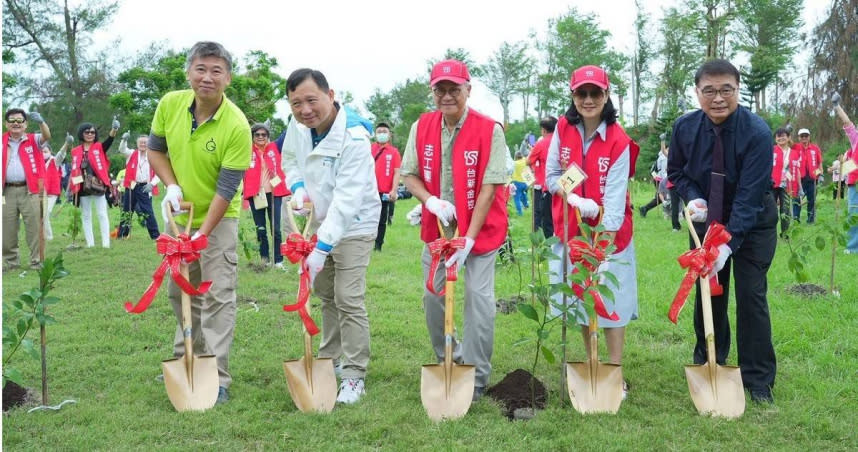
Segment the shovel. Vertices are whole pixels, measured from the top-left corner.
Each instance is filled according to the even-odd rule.
[[[284,361],[283,366],[290,395],[297,408],[302,412],[306,413],[310,412],[327,413],[332,411],[336,402],[337,390],[337,385],[332,358],[314,358],[312,350],[312,336],[304,327],[304,356],[295,360]],[[286,206],[288,220],[293,231],[300,231],[295,221],[291,206]],[[312,218],[312,212],[307,220],[303,235],[306,236],[309,231]],[[305,309],[309,317],[310,314],[310,303],[306,302]]]
[[[445,350],[444,360],[442,364],[427,364],[422,367],[421,376],[421,401],[430,419],[437,422],[446,419],[455,419],[463,417],[467,412],[472,401],[475,382],[475,367],[471,365],[459,365],[454,363],[452,357],[454,299],[455,287],[455,280],[447,279],[445,285],[445,316],[444,320]],[[444,238],[444,229],[439,225],[439,230]]]
[[[589,319],[589,352],[587,362],[566,362],[566,376],[568,393],[573,407],[582,414],[604,412],[614,414],[618,411],[623,399],[623,380],[622,367],[617,364],[598,362],[598,315],[594,313]],[[581,224],[581,218],[580,211],[576,209],[576,213],[579,224]],[[569,257],[564,256],[564,261]]]
[[[175,409],[180,412],[191,410],[200,411],[212,408],[216,403],[219,387],[218,371],[216,357],[212,355],[195,356],[193,352],[192,333],[191,301],[190,295],[182,291],[182,325],[185,347],[185,353],[183,357],[162,361],[162,367],[165,384],[168,396]],[[193,204],[189,202],[182,202],[182,209],[188,210],[188,221],[184,232],[187,236],[190,232],[193,215]],[[179,230],[173,219],[171,209],[167,209],[169,222],[174,234],[179,236]],[[183,277],[188,281],[189,277],[188,264],[181,262],[180,271]]]
[[[741,416],[745,409],[745,397],[740,368],[735,366],[724,366],[717,364],[716,358],[710,287],[706,277],[701,277],[699,288],[701,292],[701,302],[707,351],[707,363],[700,365],[685,365],[685,372],[691,397],[699,413],[730,418],[736,418]],[[685,217],[695,245],[699,248],[701,244],[698,236],[690,218],[690,214],[686,211]]]

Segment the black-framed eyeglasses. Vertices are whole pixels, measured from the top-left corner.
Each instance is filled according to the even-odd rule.
[[[9,123],[16,124],[21,124],[25,122],[26,122],[26,120],[22,118],[12,118],[5,120]]]
[[[254,133],[253,136],[256,137],[267,137],[270,136],[266,133]]]
[[[606,92],[603,90],[598,89],[594,90],[585,90],[577,89],[572,92],[573,97],[579,100],[584,101],[589,97],[595,101],[600,101],[604,97]]]
[[[443,98],[448,94],[454,98],[458,98],[462,93],[462,88],[457,86],[448,89],[444,89],[439,87],[432,88],[432,91],[435,96],[439,98]]]
[[[725,99],[730,98],[737,92],[736,88],[731,86],[725,86],[720,89],[716,89],[711,87],[706,87],[700,90],[700,91],[704,98],[711,99],[715,98],[717,94],[718,95]]]
[[[94,130],[86,130],[88,131],[84,131],[83,134],[96,134],[96,131]]]

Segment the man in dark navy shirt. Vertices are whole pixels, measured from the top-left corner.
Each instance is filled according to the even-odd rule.
[[[738,104],[739,72],[730,62],[716,59],[708,61],[700,67],[695,75],[696,92],[701,109],[683,116],[675,122],[668,161],[668,177],[675,185],[681,197],[689,201],[688,207],[698,233],[702,237],[709,223],[716,221],[722,222],[733,237],[728,243],[720,246],[714,268],[724,289],[723,294],[712,298],[717,363],[724,364],[729,352],[731,335],[727,309],[731,264],[734,268],[738,360],[744,384],[754,402],[773,402],[771,391],[775,381],[776,359],[771,337],[771,325],[767,299],[767,274],[775,252],[777,212],[771,190],[772,149],[773,145],[771,130],[761,118]],[[697,341],[694,352],[694,363],[706,363],[706,346],[703,328],[700,293],[698,287],[694,318]],[[720,135],[723,156],[722,171],[713,171],[713,154],[717,153],[716,133]]]

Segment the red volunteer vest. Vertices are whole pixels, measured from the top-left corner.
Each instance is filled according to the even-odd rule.
[[[375,162],[375,172],[379,193],[388,193],[392,191],[395,181],[393,180],[395,171],[400,168],[401,163],[401,159],[398,148],[388,144],[379,145],[379,143],[373,143],[371,152]]]
[[[281,157],[274,143],[269,143],[263,152],[254,146],[252,147],[251,162],[249,167],[245,172],[243,197],[246,199],[256,196],[260,191],[262,176],[262,161],[269,169],[274,168],[274,172],[281,181],[272,191],[273,196],[283,197],[291,194],[286,187],[285,177],[280,163]]]
[[[95,141],[90,147],[88,153],[88,161],[96,176],[108,187],[112,186],[108,173],[109,164],[103,151],[101,143]],[[83,156],[83,144],[72,149],[71,153],[72,157],[72,165],[70,182],[72,193],[78,193],[82,187],[82,183],[74,184],[71,181],[74,177],[82,176],[81,164]]]
[[[25,175],[25,179],[28,189],[31,194],[35,194],[39,193],[39,180],[44,178],[45,172],[45,163],[34,134],[25,134],[18,148],[18,157],[22,163]],[[2,135],[3,145],[2,158],[3,156],[2,181],[5,186],[9,155],[8,151],[9,147],[9,131]]]
[[[805,148],[800,142],[798,146],[802,153],[804,163],[801,169],[801,178],[809,178],[813,179],[821,164],[821,150],[814,144],[810,144]]]
[[[58,196],[61,194],[61,171],[57,165],[55,160],[52,156],[45,164],[45,189],[47,194]]]
[[[548,191],[545,180],[546,161],[547,159],[548,147],[554,134],[552,133],[540,139],[533,147],[528,158],[528,162],[530,165],[534,174],[534,184],[542,187],[542,191]]]
[[[784,160],[784,155],[782,150],[779,146],[775,145],[773,148],[773,167],[771,176],[773,183],[773,188],[780,188],[783,181],[783,173],[785,161]]]
[[[639,147],[617,123],[607,126],[605,140],[596,137],[589,148],[585,159],[583,155],[583,140],[576,126],[569,124],[564,115],[558,122],[555,132],[560,134],[560,166],[564,172],[571,162],[577,163],[588,177],[574,192],[580,196],[590,198],[599,205],[603,205],[602,199],[609,170],[624,150],[629,146],[630,172],[628,177],[633,177]],[[633,232],[633,218],[630,197],[627,190],[623,222],[615,237],[616,254],[625,249],[631,241]],[[552,200],[552,210],[555,235],[563,240],[563,211],[566,200],[564,196],[554,196]],[[567,227],[569,240],[580,234],[576,217],[570,208]],[[585,220],[590,226],[598,225],[598,218]]]
[[[453,194],[454,193],[459,236],[464,236],[467,232],[491,152],[493,129],[496,122],[492,119],[479,113],[473,109],[469,109],[467,116],[456,138],[452,151]],[[419,119],[416,138],[416,151],[422,179],[426,188],[431,195],[440,196],[441,162],[441,142],[442,112],[435,111],[421,115]],[[495,188],[494,198],[483,226],[476,238],[473,250],[474,254],[483,254],[499,248],[506,238],[508,223],[506,207],[506,191],[501,184]],[[422,209],[421,238],[426,244],[440,237],[436,217],[424,205]]]
[[[130,156],[126,165],[126,170],[123,185],[126,188],[130,188],[132,181],[136,181],[139,158],[139,150],[134,150]],[[150,181],[155,177],[154,169],[150,166],[149,176],[148,180]],[[159,191],[157,185],[154,185],[152,193],[154,195],[158,195]]]

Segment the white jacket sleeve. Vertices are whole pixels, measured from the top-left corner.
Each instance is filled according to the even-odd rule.
[[[369,140],[353,140],[348,143],[341,156],[336,175],[332,200],[326,216],[317,232],[319,240],[335,247],[352,225],[365,219],[359,217],[362,212],[366,212],[364,205],[367,201],[368,193],[372,194],[370,200],[374,201],[378,199],[374,167]],[[374,223],[378,222],[377,214]]]
[[[548,152],[546,160],[546,185],[551,194],[556,194],[560,189],[558,182],[563,173],[563,169],[560,167],[559,154],[559,143],[560,141],[558,133],[554,133],[548,148]]]
[[[298,164],[297,153],[301,148],[300,144],[301,136],[299,129],[299,125],[293,117],[289,122],[281,153],[281,166],[289,186],[290,191],[294,191],[293,188],[297,185],[303,185],[304,178],[301,170]]]

